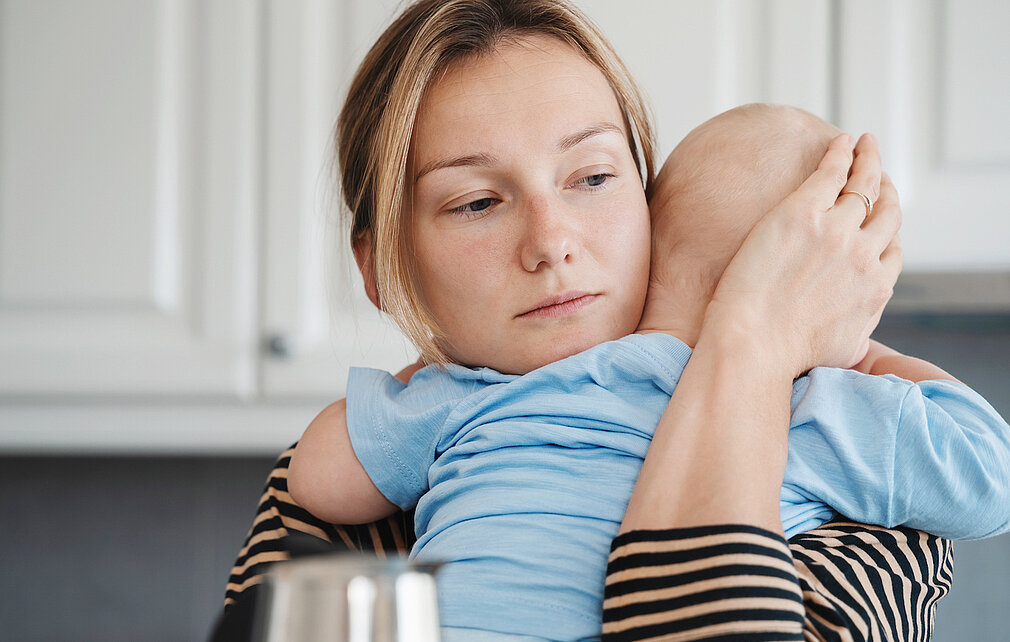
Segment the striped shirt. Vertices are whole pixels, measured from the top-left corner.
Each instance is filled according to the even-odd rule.
[[[634,531],[616,537],[611,551],[605,592],[603,636],[606,641],[685,640],[728,640],[741,641],[788,640],[894,640],[927,641],[931,635],[937,601],[949,592],[952,576],[952,548],[949,541],[906,528],[889,529],[845,522],[833,522],[785,541],[780,535],[747,525],[714,526],[660,531]]]
[[[910,529],[891,529],[835,521],[787,541],[779,535],[750,526],[717,526],[659,531],[635,531],[618,536],[612,546],[605,591],[603,635],[604,641],[685,640],[897,640],[924,641],[930,638],[937,601],[950,590],[953,551],[948,541]],[[367,525],[341,526],[320,521],[293,502],[287,491],[287,468],[293,448],[283,453],[270,475],[251,528],[228,579],[224,611],[212,638],[216,641],[250,639],[254,588],[271,563],[316,550],[374,551],[379,557],[408,552],[414,539],[412,513],[401,513]]]

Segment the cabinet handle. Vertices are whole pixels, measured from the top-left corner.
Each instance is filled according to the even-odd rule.
[[[274,333],[266,336],[264,342],[264,348],[266,353],[271,357],[276,359],[285,360],[291,359],[296,355],[297,351],[296,341],[289,335],[282,333]]]

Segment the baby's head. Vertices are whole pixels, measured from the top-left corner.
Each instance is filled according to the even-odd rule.
[[[662,316],[667,316],[675,306],[676,314],[690,317],[696,326],[723,272],[755,223],[804,181],[815,170],[831,139],[839,133],[835,127],[804,110],[787,106],[756,103],[734,108],[710,119],[689,133],[669,156],[648,195],[652,220],[652,248],[651,281],[644,322],[649,322],[650,306],[664,305]]]

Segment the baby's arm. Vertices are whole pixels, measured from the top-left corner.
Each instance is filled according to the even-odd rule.
[[[1010,427],[981,396],[928,364],[919,374],[930,378],[915,384],[895,376],[870,377],[848,370],[814,368],[809,377],[798,381],[789,441],[789,458],[783,490],[819,500],[851,519],[888,526],[904,525],[954,539],[985,537],[1010,531]],[[922,369],[923,362],[904,361],[904,365]]]
[[[870,340],[869,348],[865,358],[853,367],[857,371],[873,375],[891,374],[913,382],[918,382],[928,380],[944,380],[959,381],[950,374],[930,362],[903,354],[876,341]]]
[[[348,432],[346,414],[346,400],[342,399],[327,407],[312,421],[299,441],[292,456],[288,473],[288,489],[294,501],[320,519],[336,524],[355,524],[371,522],[394,513],[398,508],[386,499],[373,483],[354,453]]]
[[[346,399],[341,399],[327,407],[312,421],[299,441],[290,461],[288,473],[288,490],[295,502],[319,518],[332,523],[345,524],[367,523],[391,515],[399,509],[384,497],[372,481],[354,453],[348,432],[346,410]],[[396,378],[406,383],[421,364],[415,363],[397,373]]]

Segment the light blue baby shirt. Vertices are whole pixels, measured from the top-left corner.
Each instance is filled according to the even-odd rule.
[[[518,377],[483,368],[423,368],[405,385],[381,370],[352,369],[347,387],[347,421],[354,452],[380,491],[401,509],[416,507],[413,558],[448,562],[437,578],[442,625],[561,640],[593,638],[600,634],[603,590],[610,542],[616,534],[652,436],[692,351],[684,343],[666,334],[629,335]],[[781,496],[781,514],[787,538],[822,524],[840,513],[853,520],[889,526],[905,525],[953,538],[985,537],[1010,529],[1010,427],[982,397],[963,385],[948,381],[910,382],[891,376],[871,376],[848,370],[818,368],[794,382],[788,460]]]

